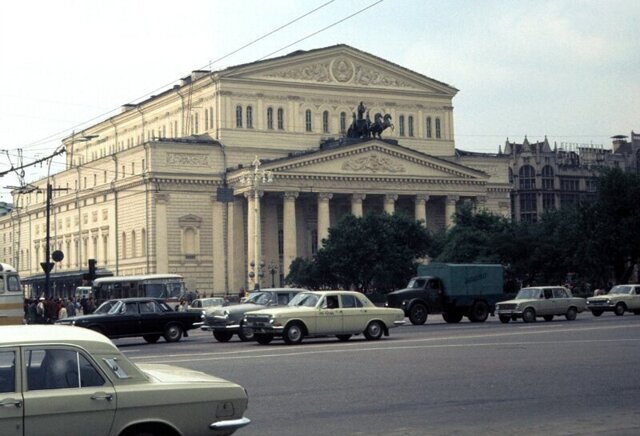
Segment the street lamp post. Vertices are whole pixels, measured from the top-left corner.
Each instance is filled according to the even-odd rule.
[[[265,184],[273,182],[273,175],[272,171],[265,170],[260,168],[261,163],[257,156],[252,163],[253,169],[250,173],[242,177],[241,183],[248,185],[253,192],[254,196],[254,258],[250,264],[254,270],[249,272],[249,278],[254,279],[254,289],[260,289],[260,280],[264,275],[264,263],[261,259],[260,210],[260,187]]]
[[[272,288],[275,288],[275,275],[278,270],[278,265],[272,262],[270,262],[269,265],[269,271],[271,275],[271,284]]]

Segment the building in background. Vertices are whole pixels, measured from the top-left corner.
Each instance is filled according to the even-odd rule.
[[[122,112],[65,139],[67,169],[31,184],[31,189],[13,191],[15,210],[0,218],[4,250],[0,260],[15,265],[26,279],[40,273],[46,246],[46,184],[53,184],[50,233],[52,250],[62,250],[65,259],[56,263],[54,274],[84,270],[89,258],[98,260],[98,266],[119,275],[177,273],[184,275],[189,289],[204,294],[223,294],[271,284],[270,274],[277,275],[276,285],[281,284],[294,257],[311,257],[328,235],[328,229],[347,213],[404,213],[424,222],[428,229],[439,230],[451,226],[454,213],[464,202],[506,216],[511,215],[507,161],[456,156],[452,101],[458,89],[347,45],[337,45],[213,71],[195,71],[168,90],[139,103],[123,105]],[[345,138],[361,124],[379,118],[394,123],[377,138]]]

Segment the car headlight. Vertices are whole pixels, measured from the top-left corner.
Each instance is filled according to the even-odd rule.
[[[611,304],[611,300],[609,299],[607,299],[606,302],[606,304]]]

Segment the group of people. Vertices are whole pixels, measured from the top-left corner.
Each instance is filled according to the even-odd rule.
[[[36,299],[24,299],[24,318],[26,324],[53,324],[56,320],[78,315],[94,313],[96,307],[92,297],[87,298],[83,297],[79,300],[75,297],[65,297],[61,298],[57,297],[43,297]]]

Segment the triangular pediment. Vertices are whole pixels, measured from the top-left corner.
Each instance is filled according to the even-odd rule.
[[[302,155],[265,163],[264,168],[273,171],[276,175],[285,174],[291,177],[342,177],[346,179],[356,179],[361,177],[392,178],[435,180],[476,180],[485,181],[489,178],[486,173],[446,160],[415,151],[398,145],[376,140],[371,140],[362,143],[335,147]]]
[[[346,45],[340,45],[316,50],[295,52],[286,56],[231,68],[222,73],[220,77],[229,77],[278,82],[294,82],[325,85],[364,88],[399,89],[412,90],[452,96],[458,92],[455,88],[370,54]]]

